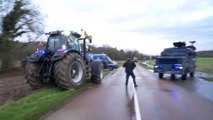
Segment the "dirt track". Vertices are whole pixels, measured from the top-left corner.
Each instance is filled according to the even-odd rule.
[[[158,79],[157,75],[142,68],[138,66],[135,71],[136,75],[136,79],[139,86],[136,90],[138,96],[139,106],[142,118],[142,120],[209,120],[213,118],[213,101],[206,98],[193,91],[175,83],[175,81],[167,80],[168,79],[162,80]],[[125,76],[123,68],[119,68],[115,73],[108,77],[104,79],[103,83],[94,87],[73,99],[68,103],[57,110],[43,117],[42,120],[105,120],[130,120],[133,118],[134,114],[132,110],[132,103],[129,97],[129,89],[125,89],[124,83]]]
[[[4,78],[0,80],[0,105],[6,102],[11,100],[15,100],[24,96],[31,93],[33,91],[31,87],[27,84],[26,85],[26,80],[25,80],[23,75],[20,75],[20,76]]]

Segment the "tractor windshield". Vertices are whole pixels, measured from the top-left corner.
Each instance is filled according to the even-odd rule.
[[[53,35],[48,38],[47,49],[48,49],[53,52],[57,51],[55,50],[61,49],[64,44],[65,46],[68,40],[68,37],[61,35]]]

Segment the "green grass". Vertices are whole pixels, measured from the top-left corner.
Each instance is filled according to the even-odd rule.
[[[38,120],[39,118],[50,110],[55,108],[63,103],[67,100],[74,96],[75,96],[84,91],[88,89],[92,84],[90,83],[86,83],[85,85],[80,88],[74,90],[74,89],[64,91],[59,89],[55,87],[50,87],[41,89],[37,91],[32,94],[25,97],[16,101],[11,101],[4,104],[5,105],[0,106],[0,120]]]
[[[202,77],[202,79],[213,82],[213,78],[206,78]]]
[[[140,63],[141,66],[146,69],[151,69],[151,68],[144,64]]]
[[[104,70],[103,73],[103,77],[107,76],[110,72],[109,70]]]
[[[202,72],[209,73],[213,74],[213,57],[208,57],[210,58],[197,58],[196,61],[196,67],[197,65],[196,70],[197,71],[201,71]]]
[[[153,69],[154,63],[155,65],[155,60],[147,60],[143,61],[140,61],[140,65],[146,69]]]

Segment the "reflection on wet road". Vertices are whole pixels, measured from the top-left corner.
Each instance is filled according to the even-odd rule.
[[[153,73],[149,71],[147,71],[142,68],[138,67],[136,71],[138,77],[139,76],[141,77],[138,79],[140,87],[138,88],[137,88],[139,103],[141,111],[142,118],[145,120],[211,120],[209,119],[213,117],[213,100],[208,99],[202,96],[193,89],[188,89],[187,86],[183,86],[190,83],[186,83],[188,82],[195,82],[196,80],[194,81],[192,80],[180,81],[177,75],[176,81],[170,80],[170,76],[165,76],[165,79],[158,79],[158,75]],[[193,84],[196,85],[196,83]]]
[[[177,80],[169,80],[169,76],[165,76],[165,80],[160,80],[157,75],[138,66],[137,66],[135,71],[136,79],[138,86],[136,90],[138,97],[139,106],[141,115],[143,120],[209,120],[213,118],[213,100],[209,97],[205,97],[205,95],[200,95],[202,92],[207,91],[205,87],[208,83],[200,83],[200,79],[181,81],[177,76]],[[94,86],[87,91],[78,96],[74,98],[65,105],[51,114],[50,114],[43,119],[47,120],[130,120],[134,119],[135,112],[134,111],[133,99],[131,99],[133,94],[129,87],[126,90],[125,85],[125,74],[123,68],[119,68],[112,74],[104,79],[102,84]],[[211,97],[213,93],[207,92],[211,95],[207,95]],[[213,89],[212,84],[208,87],[212,87]]]
[[[173,82],[174,83],[178,84],[180,86],[184,87],[189,90],[194,92],[208,99],[213,101],[213,92],[212,94],[213,88],[213,82],[208,81],[204,80],[201,78],[199,77],[205,77],[203,76],[209,77],[213,77],[213,75],[206,74],[204,73],[196,72],[195,76],[196,77],[192,78],[188,76],[187,80],[181,80],[181,76],[177,74],[175,79],[171,79],[171,76],[169,75],[164,75],[166,76],[162,79],[160,80],[168,80]]]
[[[112,74],[104,79],[102,84],[94,86],[87,91],[74,98],[68,103],[56,111],[44,118],[46,120],[131,120],[134,113],[132,110],[133,109],[132,104],[133,104],[130,98],[132,93],[128,91],[125,87],[125,74],[122,68],[118,68],[120,69],[114,71],[116,72]]]

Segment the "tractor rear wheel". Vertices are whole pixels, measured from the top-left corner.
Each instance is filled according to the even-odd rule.
[[[103,74],[103,64],[101,62],[95,61],[96,62],[92,62],[91,69],[92,67],[92,73],[91,80],[93,83],[100,84],[102,82]]]
[[[27,82],[32,88],[37,89],[42,87],[42,83],[39,77],[38,78],[38,73],[41,65],[38,63],[27,63],[25,67],[25,78],[27,81]]]
[[[84,62],[82,58],[79,54],[75,53],[68,53],[68,54],[64,56],[61,60],[57,61],[54,66],[54,78],[56,83],[60,88],[67,89],[75,88],[80,86],[84,83],[86,74],[85,66]]]

